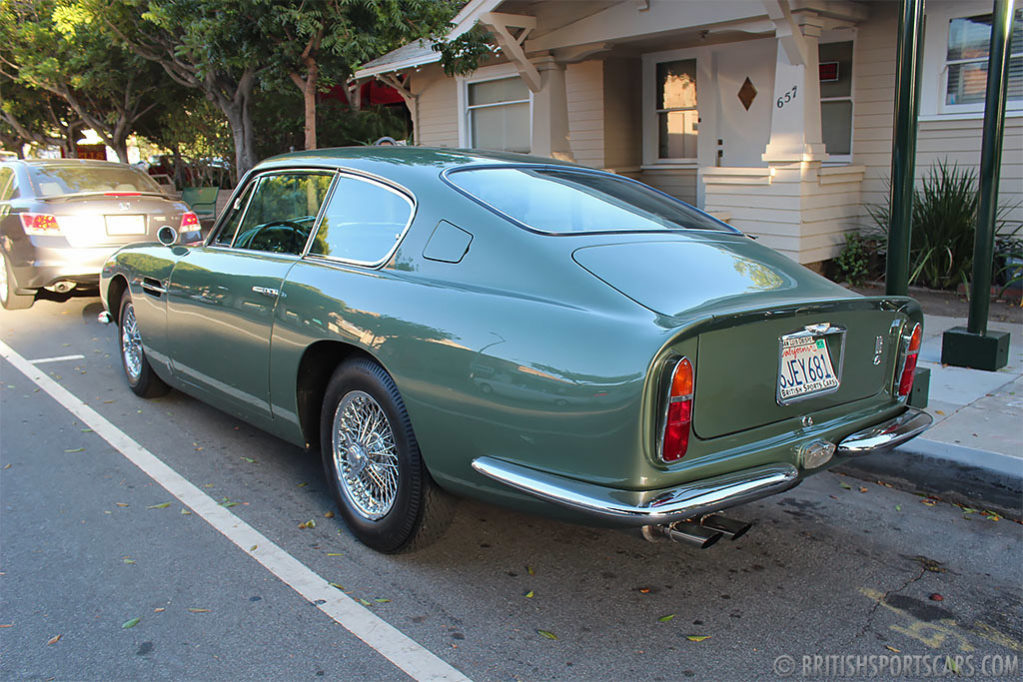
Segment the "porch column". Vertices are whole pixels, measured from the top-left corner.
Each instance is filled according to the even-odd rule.
[[[540,89],[533,93],[531,154],[549,157],[564,161],[574,161],[569,142],[569,127],[565,69],[565,65],[558,62],[550,54],[530,59],[540,76]]]
[[[801,16],[798,27],[785,6],[786,14],[775,19],[778,41],[774,89],[772,102],[771,135],[762,158],[769,163],[781,163],[821,161],[827,157],[822,139],[820,101],[818,41],[821,34],[821,26],[817,17],[810,15]]]

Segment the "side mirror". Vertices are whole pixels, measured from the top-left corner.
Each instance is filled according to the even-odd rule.
[[[158,229],[157,238],[160,243],[166,246],[172,246],[177,242],[178,235],[175,229],[167,224]]]

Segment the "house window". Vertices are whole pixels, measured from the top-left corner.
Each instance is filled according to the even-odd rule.
[[[659,159],[695,160],[697,156],[697,137],[699,116],[697,106],[696,58],[658,62],[655,68],[655,98],[654,109],[657,120],[657,147]]]
[[[946,83],[944,102],[946,106],[971,105],[982,105],[986,93],[987,71],[993,14],[984,14],[975,16],[952,18],[949,23],[947,49],[945,61]],[[1016,10],[1013,19],[1009,66],[1009,81],[1006,96],[1008,100],[1023,100],[1023,10]]]
[[[528,153],[531,149],[530,93],[522,78],[516,77],[467,83],[466,113],[469,135],[469,147],[481,149]]]
[[[853,41],[820,44],[819,51],[822,137],[827,153],[833,157],[850,156],[852,151],[852,117],[853,113],[852,90]]]

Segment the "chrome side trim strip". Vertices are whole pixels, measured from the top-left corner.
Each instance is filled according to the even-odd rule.
[[[695,517],[778,493],[795,486],[800,480],[796,467],[790,464],[771,464],[655,491],[635,491],[615,489],[587,483],[540,471],[494,458],[484,456],[474,460],[471,465],[479,473],[515,489],[544,500],[582,512],[602,520],[632,526],[668,523]]]
[[[839,442],[836,455],[849,457],[866,455],[889,450],[920,434],[932,424],[932,417],[924,411],[914,408],[910,408],[897,417],[856,432]]]

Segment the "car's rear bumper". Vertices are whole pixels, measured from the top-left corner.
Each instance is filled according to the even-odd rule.
[[[789,463],[769,464],[691,482],[665,489],[650,491],[620,490],[576,480],[485,456],[474,460],[472,465],[477,472],[514,489],[576,511],[600,521],[627,526],[659,525],[698,517],[785,491],[799,483],[801,476],[797,467]],[[911,408],[899,416],[852,434],[833,447],[838,456],[859,456],[891,449],[924,431],[931,424],[931,417],[925,412]]]
[[[12,267],[19,290],[33,290],[49,286],[60,281],[70,281],[80,285],[94,286],[98,284],[100,271],[107,258],[121,246],[110,246],[90,248],[59,248],[38,246],[33,249],[27,249],[22,253],[13,254]]]

